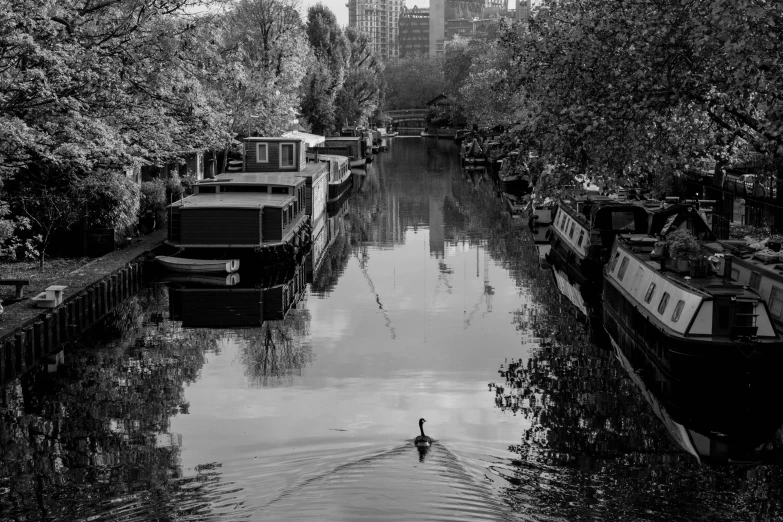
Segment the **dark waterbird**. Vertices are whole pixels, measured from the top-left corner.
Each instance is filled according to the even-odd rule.
[[[419,424],[421,435],[417,436],[414,441],[414,445],[418,447],[428,447],[432,445],[432,439],[428,436],[426,436],[423,429],[423,425],[426,420],[422,418],[419,420]]]

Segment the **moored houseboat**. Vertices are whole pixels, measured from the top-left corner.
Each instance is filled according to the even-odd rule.
[[[244,173],[226,173],[213,178],[199,181],[194,187],[195,194],[169,205],[168,235],[166,243],[181,250],[193,251],[198,253],[232,251],[260,252],[271,249],[274,259],[284,259],[294,254],[308,239],[308,216],[306,212],[306,178],[282,174]],[[208,254],[193,257],[213,257]]]
[[[604,326],[611,337],[622,344],[636,344],[655,359],[657,365],[667,374],[709,375],[720,379],[741,369],[749,376],[765,379],[770,377],[769,372],[777,372],[783,357],[783,343],[774,327],[768,307],[758,293],[725,277],[718,277],[711,273],[690,276],[667,267],[650,255],[651,246],[645,243],[631,242],[632,238],[618,237],[611,253],[611,261],[604,267],[603,304]]]
[[[324,154],[318,153],[312,156],[313,161],[317,161],[329,164],[328,179],[328,196],[327,203],[330,204],[340,199],[346,192],[350,192],[352,180],[352,172],[349,166],[348,158],[340,155]]]
[[[325,211],[328,195],[329,165],[323,162],[313,163],[307,161],[307,149],[308,145],[316,146],[323,137],[301,133],[297,135],[290,133],[282,137],[249,137],[244,140],[245,151],[243,169],[245,173],[274,174],[286,177],[296,177],[305,179],[305,211],[312,223],[318,220]]]
[[[649,213],[646,208],[637,204],[620,204],[606,197],[579,197],[571,200],[561,202],[558,206],[550,229],[551,257],[556,258],[559,264],[570,279],[589,291],[599,292],[601,287],[602,267],[607,260],[615,237],[618,233],[647,234]]]
[[[338,137],[326,137],[323,145],[319,146],[319,153],[342,155],[349,158],[350,167],[362,167],[372,161],[372,154],[371,145],[367,143],[370,138],[360,137],[351,137],[342,136]]]

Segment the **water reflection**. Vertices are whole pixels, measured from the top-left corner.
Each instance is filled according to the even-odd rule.
[[[520,442],[509,448],[519,456],[514,466],[497,471],[508,479],[507,498],[517,509],[570,520],[619,518],[667,520],[772,520],[782,515],[779,485],[783,476],[778,455],[774,463],[750,466],[740,463],[715,467],[701,466],[691,454],[699,452],[691,431],[692,452],[683,451],[683,432],[677,428],[673,439],[671,422],[662,422],[660,397],[651,402],[650,388],[644,386],[635,370],[630,377],[618,360],[614,349],[590,343],[590,331],[572,315],[562,313],[557,302],[548,302],[542,311],[541,322],[550,326],[549,333],[536,354],[527,361],[512,359],[500,369],[501,382],[491,384],[497,408],[524,419],[530,426],[523,430]],[[722,392],[703,390],[692,396],[698,385],[680,389],[681,395],[669,396],[668,406],[690,404],[688,422],[698,422],[704,412],[713,410],[717,427],[753,428],[743,423],[751,418],[737,415],[736,402],[725,402]],[[754,419],[768,425],[780,425],[781,417],[756,410]],[[780,433],[773,437],[774,428],[763,437],[751,440],[769,442],[776,437],[771,453],[780,453]],[[552,280],[539,282],[556,293]]]
[[[0,513],[8,520],[116,520],[187,519],[210,514],[210,504],[225,488],[216,472],[201,472],[185,480],[180,476],[181,435],[170,431],[170,418],[189,412],[184,388],[197,379],[209,350],[219,350],[212,335],[185,331],[161,321],[166,294],[156,287],[131,298],[108,315],[104,329],[92,329],[82,341],[93,349],[67,344],[57,366],[37,366],[2,390],[0,433],[2,461],[0,480]]]

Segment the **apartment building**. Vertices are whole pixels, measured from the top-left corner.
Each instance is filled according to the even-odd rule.
[[[429,9],[414,7],[410,9],[404,6],[399,19],[399,34],[398,39],[399,57],[411,56],[415,54],[428,54],[429,50]]]
[[[349,26],[370,36],[371,43],[374,54],[384,60],[395,58],[399,56],[398,36],[399,32],[398,25],[404,4],[404,0],[349,0],[347,6],[349,10]]]

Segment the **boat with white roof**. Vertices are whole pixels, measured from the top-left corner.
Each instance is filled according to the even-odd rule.
[[[666,260],[651,257],[654,241],[643,241],[638,237],[619,235],[611,252],[611,261],[604,267],[603,302],[604,325],[609,335],[619,343],[638,345],[654,358],[664,372],[720,375],[727,372],[734,373],[740,366],[749,376],[777,370],[783,357],[783,343],[773,324],[769,309],[763,298],[754,290],[731,280],[731,257],[726,258],[726,271],[721,278],[710,271],[692,276],[667,266]]]

